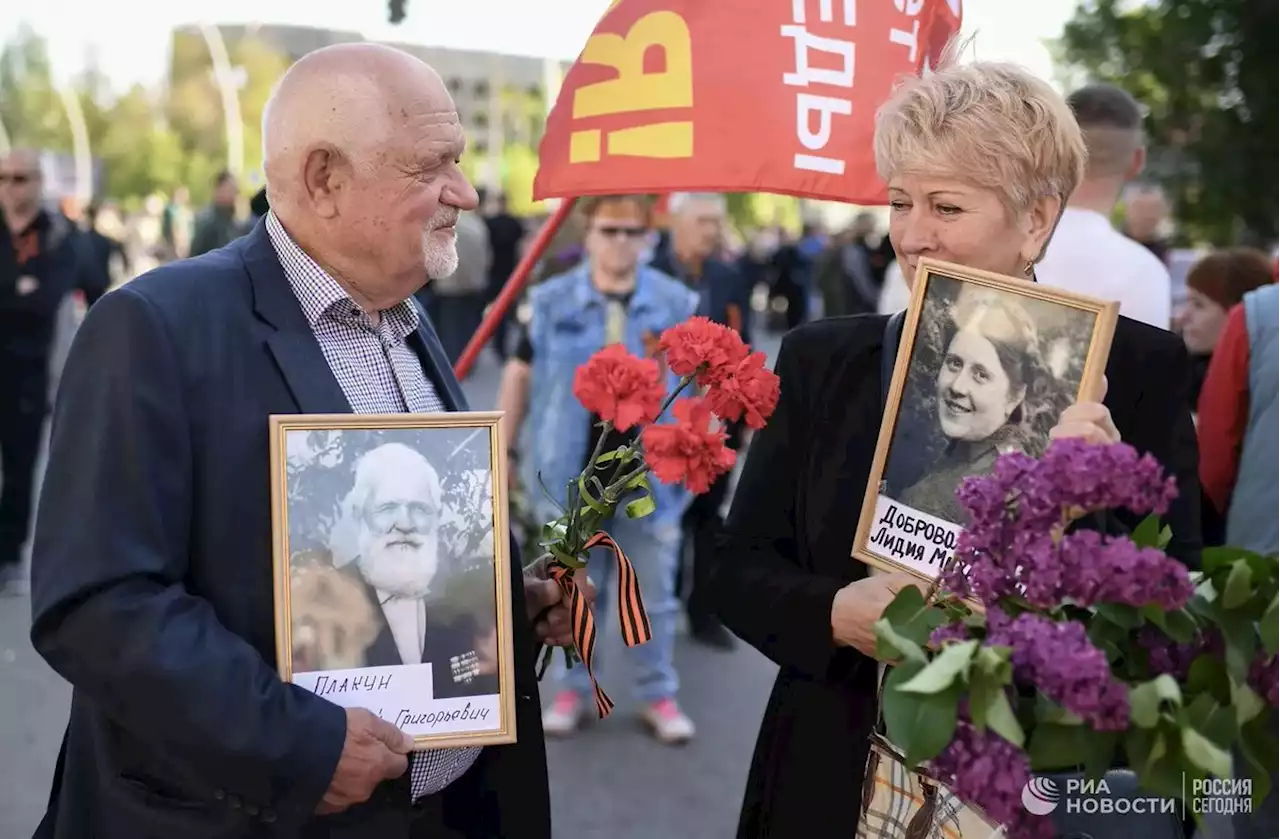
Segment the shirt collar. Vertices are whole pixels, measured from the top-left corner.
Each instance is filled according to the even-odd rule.
[[[367,318],[339,282],[334,278],[296,243],[273,212],[269,211],[266,216],[267,233],[288,281],[312,329],[324,316],[342,320],[358,317],[367,322]],[[419,325],[418,310],[409,299],[381,312],[384,321],[402,338],[416,330]]]

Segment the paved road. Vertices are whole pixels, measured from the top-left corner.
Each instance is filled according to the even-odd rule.
[[[753,650],[741,646],[731,653],[717,653],[680,639],[676,658],[683,683],[681,699],[700,729],[697,740],[681,748],[661,746],[647,736],[635,718],[636,706],[627,695],[629,680],[615,628],[600,651],[604,684],[619,705],[609,720],[592,724],[573,738],[548,744],[555,831],[557,839],[715,839],[732,836],[756,730],[776,668]],[[28,641],[29,604],[25,598],[0,598],[0,839],[29,837],[43,810],[69,703],[70,688],[35,655]],[[487,358],[465,385],[474,408],[485,409],[494,405],[498,367]],[[775,350],[776,342],[761,348]]]

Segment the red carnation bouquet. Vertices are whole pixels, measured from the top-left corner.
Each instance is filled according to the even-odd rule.
[[[658,343],[661,359],[641,359],[616,343],[601,350],[575,372],[574,393],[583,406],[600,420],[602,426],[596,446],[583,472],[566,487],[564,504],[552,497],[562,515],[542,527],[540,542],[550,575],[571,599],[574,645],[564,651],[569,666],[580,660],[590,672],[595,633],[592,614],[573,577],[586,566],[587,552],[599,545],[613,550],[618,566],[618,611],[624,642],[631,646],[648,642],[650,635],[638,584],[624,551],[601,528],[621,504],[628,518],[643,518],[657,509],[650,490],[650,475],[665,484],[681,484],[696,495],[707,492],[716,478],[732,469],[737,455],[727,447],[723,422],[744,421],[749,428],[762,429],[779,399],[779,378],[765,367],[765,354],[751,351],[735,331],[700,316],[665,330]],[[604,447],[614,431],[639,430],[632,442],[607,451]],[[674,390],[665,393],[661,363],[680,378]],[[597,685],[595,692],[600,717],[607,716],[612,704]],[[543,658],[540,677],[555,650],[549,648]],[[670,407],[673,422],[657,423]],[[694,393],[681,397],[692,385]]]

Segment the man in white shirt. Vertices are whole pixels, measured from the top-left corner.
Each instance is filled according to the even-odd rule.
[[[1102,299],[1119,301],[1122,315],[1165,329],[1170,328],[1172,301],[1171,282],[1167,268],[1145,247],[1114,229],[1109,217],[1125,184],[1142,172],[1146,157],[1139,105],[1128,93],[1110,85],[1096,84],[1079,89],[1067,98],[1083,131],[1089,154],[1085,179],[1070,198],[1059,225],[1034,273],[1038,282]]]

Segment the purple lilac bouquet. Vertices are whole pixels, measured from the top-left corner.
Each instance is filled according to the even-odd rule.
[[[1095,779],[1120,761],[1136,772],[1142,788],[1157,796],[1179,799],[1195,778],[1231,778],[1233,749],[1249,764],[1255,806],[1267,793],[1278,749],[1266,706],[1277,706],[1277,559],[1234,548],[1206,549],[1196,573],[1163,553],[1172,533],[1158,521],[1176,494],[1176,485],[1153,459],[1122,443],[1102,446],[1062,439],[1038,459],[1017,452],[1000,456],[990,475],[967,479],[957,493],[971,520],[930,601],[909,586],[889,605],[876,626],[880,658],[897,662],[887,676],[882,704],[887,733],[912,767],[924,764],[958,796],[1004,826],[1009,839],[1039,839],[1053,834],[1050,818],[1032,815],[1021,805],[1023,789],[1033,774],[1080,770]],[[1070,527],[1075,520],[1123,509],[1146,519],[1125,537]]]

